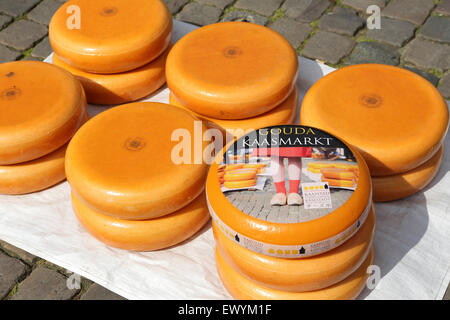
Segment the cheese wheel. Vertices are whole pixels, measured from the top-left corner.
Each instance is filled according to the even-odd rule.
[[[67,144],[47,155],[37,159],[22,163],[10,165],[0,165],[0,194],[7,194],[14,195],[30,193],[46,189],[64,180],[65,176],[64,163]]]
[[[357,148],[366,160],[372,176],[384,176],[402,173],[413,169],[430,159],[441,145],[448,129],[448,108],[438,90],[428,81],[408,70],[392,66],[375,64],[360,64],[339,69],[327,75],[314,84],[307,93],[302,103],[300,119],[302,124],[320,128],[340,137]]]
[[[320,174],[321,172],[321,170],[319,169],[317,169],[309,167],[308,170],[309,171],[313,173]]]
[[[224,181],[223,186],[229,189],[245,188],[255,186],[257,182],[257,179],[253,179],[236,181],[229,181],[226,179],[224,179]]]
[[[93,73],[100,73],[104,74],[119,73],[135,69],[144,65],[157,58],[170,44],[172,29],[172,21],[170,13],[164,3],[160,0],[130,0],[126,1],[120,0],[72,0],[67,2],[58,9],[51,20],[49,27],[49,37],[51,45],[57,55],[66,63],[78,69]]]
[[[308,168],[318,169],[327,168],[331,168],[335,167],[335,164],[331,163],[313,162],[309,162],[308,164]]]
[[[266,167],[266,164],[264,163],[248,163],[243,165],[243,168],[254,168],[261,169]]]
[[[56,55],[53,55],[53,64],[54,64],[72,73],[81,83],[85,91],[89,103],[102,105],[121,104],[143,98],[159,89],[165,82],[165,62],[169,49],[167,49],[164,53],[155,60],[137,69],[123,73],[106,75],[100,74],[89,73],[76,69],[65,63]]]
[[[232,181],[248,180],[256,178],[257,170],[256,168],[240,168],[242,169],[231,170],[226,172],[223,176],[225,180]],[[222,172],[219,172],[219,178]]]
[[[353,180],[354,178],[354,172],[343,169],[337,168],[322,168],[320,170],[323,176],[323,177],[332,179],[343,180]]]
[[[245,164],[229,164],[227,166],[226,164],[224,171],[225,169],[225,173],[226,171],[230,171],[243,168],[243,165]]]
[[[355,164],[349,164],[337,163],[333,165],[333,167],[341,169],[343,169],[357,172],[358,170],[358,166]]]
[[[341,180],[322,177],[322,181],[324,182],[328,182],[329,186],[335,187],[352,188],[355,186],[355,181],[353,180]]]
[[[281,104],[289,95],[293,89],[297,78],[298,66],[297,55],[288,41],[279,34],[269,28],[254,24],[242,22],[224,22],[201,27],[186,35],[175,44],[167,59],[166,74],[168,86],[180,103],[193,111],[206,116],[218,119],[241,119],[253,117],[264,113]]]
[[[441,165],[444,154],[442,146],[434,156],[425,163],[414,169],[402,174],[382,177],[372,177],[373,191],[373,197],[374,201],[380,202],[396,200],[404,198],[414,194],[418,192],[427,186],[437,174]]]
[[[344,279],[356,270],[362,263],[370,251],[375,230],[375,213],[372,205],[371,211],[366,221],[351,239],[340,246],[326,253],[309,258],[301,259],[287,259],[272,257],[256,253],[240,246],[230,239],[213,222],[213,229],[217,247],[225,260],[237,271],[252,281],[269,288],[285,291],[299,292],[319,290],[330,286]]]
[[[360,176],[359,181],[354,190],[340,190],[331,194],[332,200],[332,206],[316,215],[312,215],[311,211],[303,213],[299,210],[307,210],[300,206],[295,216],[297,220],[286,219],[282,221],[283,214],[271,213],[271,205],[257,206],[261,200],[261,195],[246,194],[246,198],[242,200],[252,204],[248,209],[234,204],[220,188],[218,174],[218,164],[216,160],[211,166],[207,177],[206,189],[210,213],[217,224],[226,228],[230,234],[241,239],[240,244],[248,249],[267,255],[286,258],[296,258],[312,256],[331,250],[350,237],[356,232],[357,226],[363,223],[369,213],[372,195],[371,181],[369,171],[362,157],[357,151],[340,140],[319,129],[308,127],[291,125],[277,127],[263,128],[242,137],[218,153],[217,158],[221,158],[230,150],[243,150],[250,147],[254,151],[270,149],[276,154],[285,150],[303,150],[302,148],[310,148],[328,141],[330,147],[346,149],[349,157],[360,166]],[[264,199],[272,197],[274,192],[265,190]],[[280,140],[274,139],[276,133],[280,133]],[[231,187],[226,180],[223,186]],[[258,206],[258,212],[251,211]],[[266,186],[273,181],[267,180]],[[288,251],[296,254],[284,254]],[[274,146],[269,145],[275,140]],[[259,149],[257,145],[265,147]]]
[[[7,165],[30,161],[39,158],[52,152],[63,146],[72,136],[82,123],[86,114],[86,103],[83,97],[83,91],[78,81],[68,72],[60,68],[47,63],[30,61],[20,61],[0,64],[0,103],[1,107],[0,128],[0,165]]]
[[[180,209],[196,198],[202,192],[208,167],[202,158],[202,150],[206,148],[207,143],[199,144],[190,142],[205,129],[194,116],[183,110],[166,104],[146,102],[139,102],[116,107],[103,112],[90,120],[75,134],[68,147],[66,159],[66,174],[73,191],[85,204],[103,213],[119,218],[133,220],[143,220],[165,215]]]
[[[110,246],[122,249],[136,251],[152,251],[170,247],[179,243],[191,237],[205,225],[209,221],[209,217],[204,194],[201,195],[187,206],[171,214],[159,218],[140,221],[125,220],[114,218],[110,216],[102,214],[83,203],[72,193],[72,205],[75,213],[80,222],[91,235]]]
[[[374,254],[372,250],[358,269],[345,279],[329,287],[319,290],[307,292],[293,292],[283,291],[267,288],[247,279],[231,267],[225,260],[216,248],[216,266],[220,277],[223,283],[225,288],[233,298],[241,300],[351,300],[356,299],[365,287],[368,276],[367,269],[373,262]]]
[[[258,116],[246,119],[232,120],[215,119],[195,113],[200,119],[207,122],[209,127],[217,128],[230,134],[233,136],[238,137],[256,129],[271,126],[286,124],[291,124],[294,122],[298,106],[298,89],[294,87],[294,90],[286,100],[280,105],[269,111]],[[169,99],[169,103],[184,109],[190,110],[180,103],[176,97],[171,92]]]

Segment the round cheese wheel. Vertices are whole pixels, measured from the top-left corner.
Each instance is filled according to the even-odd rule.
[[[247,168],[249,169],[240,169],[229,171],[224,175],[224,180],[227,181],[238,181],[255,179],[257,173],[257,169],[251,168]]]
[[[23,163],[10,165],[0,165],[0,194],[7,194],[14,195],[30,193],[46,189],[64,180],[65,176],[64,163],[67,144],[55,151],[43,157]]]
[[[237,272],[232,266],[228,264],[216,248],[216,264],[219,275],[226,289],[233,298],[241,300],[351,300],[356,299],[365,287],[368,276],[367,269],[373,262],[374,254],[372,250],[358,269],[345,279],[329,287],[319,290],[307,292],[292,292],[276,290],[262,286],[248,279]]]
[[[305,259],[286,259],[267,256],[253,252],[238,245],[228,237],[213,222],[213,229],[217,247],[225,260],[236,270],[249,279],[263,286],[284,291],[299,292],[319,290],[330,286],[344,279],[356,270],[362,263],[370,251],[375,230],[375,213],[372,205],[371,211],[366,221],[358,232],[351,239],[340,246],[326,253]]]
[[[410,71],[393,66],[374,64],[361,64],[343,68],[328,74],[313,85],[304,98],[301,109],[300,124],[318,127],[340,137],[357,148],[366,160],[372,176],[381,176],[397,174],[411,170],[430,159],[441,145],[448,129],[448,108],[438,90],[428,81]]]
[[[309,162],[308,164],[308,168],[318,169],[327,168],[331,168],[335,167],[335,164],[331,163],[313,162]]]
[[[160,0],[130,0],[126,1],[120,0],[72,0],[67,2],[58,9],[51,20],[49,27],[49,37],[51,45],[57,55],[66,63],[78,69],[93,73],[119,73],[135,69],[148,63],[160,55],[170,44],[172,29],[172,21],[170,13],[164,3]]]
[[[270,205],[270,199],[275,193],[272,178],[265,180],[265,188],[256,193],[248,192],[242,197],[232,191],[222,192],[219,182],[218,169],[221,161],[214,161],[210,168],[207,179],[206,188],[210,212],[216,224],[227,229],[230,237],[240,239],[239,244],[252,251],[276,257],[293,259],[314,256],[333,249],[352,236],[365,220],[370,210],[372,195],[371,181],[369,171],[362,157],[356,150],[337,138],[319,129],[301,126],[290,125],[277,127],[263,128],[242,137],[218,153],[217,158],[223,158],[225,153],[235,150],[241,151],[249,149],[254,153],[260,155],[270,151],[272,155],[285,154],[295,157],[293,151],[308,157],[308,148],[326,145],[333,149],[338,148],[345,150],[348,158],[359,165],[360,175],[358,182],[353,184],[355,190],[334,190],[330,195],[330,207],[315,210],[316,215],[302,205],[285,209]],[[250,205],[246,206],[239,205],[243,200]],[[224,187],[232,187],[229,182],[225,181]],[[243,185],[236,181],[236,188]],[[233,193],[237,196],[227,196]]]
[[[229,164],[227,165],[226,165],[224,169],[226,171],[224,172],[231,171],[239,169],[242,169],[244,165],[245,164]]]
[[[261,169],[266,167],[266,164],[264,163],[248,163],[243,165],[243,168],[254,168]]]
[[[227,181],[225,178],[223,186],[229,189],[245,188],[255,186],[257,182],[257,179],[244,180],[240,181]]]
[[[323,177],[322,176],[322,181],[324,182],[328,182],[329,186],[338,187],[349,188],[353,188],[355,185],[355,181],[353,180],[341,180]]]
[[[265,127],[286,124],[291,124],[294,122],[298,106],[298,91],[296,87],[288,98],[280,105],[271,110],[256,117],[238,120],[229,120],[215,119],[195,113],[199,118],[206,122],[208,127],[217,128],[228,133],[233,136],[239,137],[253,130]],[[169,99],[170,104],[192,111],[181,104],[175,96],[171,92]]]
[[[205,26],[195,30],[185,36],[175,44],[167,59],[166,72],[168,87],[184,106],[200,114],[217,119],[243,119],[257,116],[270,110],[281,104],[290,94],[296,82],[298,65],[297,56],[294,50],[287,40],[274,31],[266,27],[254,24],[242,22],[226,22]]]
[[[349,171],[344,169],[336,168],[323,168],[320,170],[323,176],[323,177],[332,179],[343,180],[353,180],[355,176],[353,172],[354,171]]]
[[[91,235],[110,246],[122,249],[136,251],[151,251],[170,247],[179,243],[191,237],[205,225],[209,220],[209,216],[205,200],[205,196],[201,195],[187,206],[171,214],[159,218],[140,221],[125,220],[116,218],[102,214],[83,203],[72,192],[72,201],[73,209],[80,222]]]
[[[121,104],[143,98],[159,89],[165,82],[165,62],[169,49],[155,60],[137,69],[123,73],[106,75],[90,73],[74,68],[61,60],[57,55],[53,55],[53,64],[54,64],[72,73],[81,83],[85,91],[89,103],[102,105]]]
[[[208,167],[202,158],[202,153],[207,145],[206,141],[198,143],[199,132],[206,129],[193,115],[183,110],[166,104],[146,102],[139,102],[116,107],[103,112],[90,120],[75,134],[68,147],[66,159],[66,174],[73,191],[81,201],[105,214],[124,219],[135,220],[145,220],[171,213],[184,207],[202,192]]]
[[[427,186],[437,174],[441,165],[444,154],[443,145],[432,158],[418,167],[403,174],[380,177],[372,177],[373,191],[373,197],[374,201],[380,202],[396,200],[404,198],[414,194],[418,192]]]
[[[86,115],[86,104],[83,91],[78,81],[68,72],[60,68],[47,63],[30,61],[20,61],[0,64],[0,103],[1,107],[0,128],[0,165],[16,164],[36,159],[48,154],[63,146],[68,141],[83,122]]]

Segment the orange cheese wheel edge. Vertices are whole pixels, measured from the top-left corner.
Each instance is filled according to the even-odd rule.
[[[73,209],[80,222],[92,236],[109,245],[121,249],[136,251],[152,251],[170,247],[184,241],[192,236],[204,226],[209,220],[209,216],[205,201],[204,193],[185,207],[173,213],[166,216],[154,219],[141,221],[134,221],[118,219],[102,214],[85,205],[72,193],[72,201]]]
[[[72,0],[67,2],[58,9],[52,18],[49,27],[49,37],[51,45],[58,56],[66,63],[78,69],[93,73],[100,73],[104,74],[119,73],[135,69],[144,65],[157,58],[169,45],[172,32],[172,18],[168,9],[161,0],[130,0],[126,1],[118,0]]]
[[[287,40],[273,30],[259,25],[240,22],[224,22],[208,25],[197,29],[185,36],[176,43],[168,56],[166,68],[166,74],[168,86],[180,103],[197,113],[217,119],[240,119],[254,117],[273,109],[287,98],[293,89],[297,78],[298,66],[297,55]]]
[[[55,54],[52,63],[72,73],[81,83],[85,91],[89,103],[102,105],[121,104],[137,100],[143,98],[159,89],[165,82],[165,62],[169,49],[167,49],[164,53],[153,61],[135,70],[117,74],[95,74],[86,72],[72,67],[64,62]]]
[[[5,63],[0,65],[0,101],[1,105],[0,130],[0,165],[16,164],[40,158],[62,147],[82,124],[86,115],[86,104],[83,91],[78,81],[68,72],[58,67],[44,62],[23,61]]]
[[[405,173],[391,176],[376,177],[372,177],[373,191],[373,200],[377,202],[383,202],[397,200],[410,196],[418,192],[427,186],[437,174],[441,165],[444,154],[443,145],[432,158],[418,167]]]
[[[216,248],[216,264],[219,275],[226,289],[233,298],[240,300],[351,300],[356,299],[365,287],[368,276],[367,269],[373,262],[374,255],[372,250],[365,260],[357,270],[345,279],[329,287],[319,290],[308,292],[290,292],[277,290],[264,287],[249,280],[233,269],[225,260]]]
[[[438,90],[428,81],[410,71],[398,67],[376,64],[360,64],[339,69],[327,75],[314,84],[307,93],[302,103],[300,118],[301,124],[320,128],[340,137],[357,148],[365,159],[373,176],[383,176],[399,174],[414,169],[431,158],[441,145],[448,128],[449,117],[447,105]]]
[[[192,138],[196,129],[206,130],[190,113],[167,104],[147,102],[139,102],[115,107],[101,113],[88,121],[73,137],[68,147],[66,157],[66,174],[73,191],[83,203],[103,213],[119,218],[131,220],[145,220],[168,214],[180,209],[196,198],[203,190],[208,167],[203,158],[195,159],[195,143],[188,144],[184,153],[180,151],[185,145],[183,136],[188,133]],[[179,140],[173,138],[174,131],[182,134]],[[179,155],[190,153],[193,158],[185,159]],[[203,150],[208,142],[203,142]]]
[[[229,238],[213,222],[213,229],[216,241],[216,245],[223,258],[237,271],[252,281],[266,287],[282,291],[299,292],[319,290],[332,285],[342,280],[351,274],[361,265],[371,249],[375,228],[375,213],[373,207],[366,221],[352,238],[340,246],[330,251],[313,257],[301,259],[287,259],[272,257],[256,253],[236,244]]]

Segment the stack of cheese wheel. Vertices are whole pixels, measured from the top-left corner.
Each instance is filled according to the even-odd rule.
[[[0,64],[0,194],[25,194],[45,189],[65,180],[64,161],[67,143],[86,119],[86,102],[83,90],[78,81],[68,72],[58,67],[42,62],[30,62],[20,61]]]
[[[167,58],[166,71],[167,84],[171,91],[170,103],[193,112],[209,126],[232,136],[240,136],[255,129],[269,126],[294,123],[298,104],[298,94],[296,86],[298,62],[296,54],[287,40],[273,30],[259,25],[241,22],[226,22],[206,26],[198,29],[185,36],[174,45]]]
[[[230,167],[225,167],[223,177],[223,186],[229,189],[246,188],[251,187],[256,185],[257,181],[257,174],[258,168],[244,168],[243,165],[239,168],[234,166]],[[218,173],[220,174],[220,169]]]
[[[449,116],[446,103],[436,88],[425,79],[405,69],[385,65],[365,64],[342,68],[320,79],[307,93],[302,103],[300,124],[318,127],[340,137],[358,149],[366,160],[372,175],[375,201],[389,201],[403,198],[412,195],[427,186],[438,172],[443,156],[443,142],[447,133]]]
[[[169,49],[172,30],[172,19],[170,13],[164,3],[160,0],[70,0],[58,9],[50,22],[49,31],[49,39],[54,50],[53,63],[69,71],[79,79],[85,89],[88,102],[95,104],[119,104],[137,100],[154,92],[165,83],[165,62]]]
[[[196,118],[189,113],[176,107],[158,103],[143,102],[124,105],[107,110],[88,121],[75,135],[67,148],[66,165],[67,178],[72,190],[72,202],[74,211],[82,225],[95,237],[108,245],[126,250],[143,251],[155,250],[172,246],[187,239],[197,232],[209,219],[203,188],[208,166],[201,161],[197,164],[191,159],[187,159],[182,155],[198,153],[202,154],[204,145],[189,144],[184,149],[180,149],[180,143],[172,140],[172,133],[179,132],[194,135]]]
[[[367,268],[373,262],[373,242],[375,227],[375,214],[372,202],[370,173],[361,155],[354,148],[349,148],[358,166],[360,179],[354,191],[343,191],[348,197],[345,202],[335,206],[326,214],[298,221],[290,222],[279,217],[274,221],[267,218],[270,214],[264,200],[267,195],[260,192],[253,198],[249,192],[245,192],[247,203],[235,206],[229,199],[239,196],[228,196],[220,190],[219,176],[228,165],[214,163],[209,170],[206,188],[209,209],[213,219],[213,230],[216,242],[216,262],[219,275],[227,291],[236,299],[355,299],[364,288],[368,277]],[[329,137],[337,143],[338,139],[312,127],[315,136]],[[242,145],[242,141],[252,141],[249,134],[238,139],[232,147]],[[260,216],[253,210],[258,206],[262,208]],[[226,147],[217,157],[223,157]],[[252,214],[247,213],[248,208],[252,208]],[[305,215],[311,215],[306,208]],[[339,145],[344,146],[343,142],[339,140]]]

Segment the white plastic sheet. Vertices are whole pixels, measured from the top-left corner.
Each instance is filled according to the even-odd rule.
[[[230,299],[219,279],[215,268],[214,255],[214,243],[210,223],[190,240],[173,248],[156,252],[134,253],[108,247],[90,236],[80,225],[73,214],[70,201],[68,183],[64,182],[48,190],[24,196],[0,196],[0,238],[31,253],[92,280],[129,299]],[[381,280],[375,290],[366,289],[360,298],[371,299],[442,299],[450,279],[450,173],[450,142],[447,138],[445,159],[439,174],[425,191],[403,200],[384,204],[376,204],[377,228],[375,243],[376,254],[375,263],[381,269]],[[332,68],[304,58],[299,58],[301,98],[310,86],[325,74],[331,72]],[[191,25],[175,21],[174,28],[174,41],[195,28]],[[152,101],[168,102],[168,89],[164,88],[147,100]],[[99,106],[90,106],[89,111],[92,116],[106,109]]]

